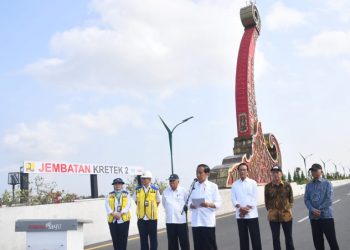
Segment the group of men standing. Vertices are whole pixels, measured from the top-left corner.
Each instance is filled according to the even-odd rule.
[[[141,185],[136,188],[132,198],[136,204],[137,224],[140,237],[141,250],[154,250],[158,248],[157,233],[158,205],[162,201],[165,211],[166,225],[168,241],[168,249],[175,250],[181,249],[186,250],[190,250],[189,235],[187,221],[187,212],[188,204],[192,212],[192,231],[194,244],[194,248],[199,250],[212,249],[217,249],[215,230],[216,219],[215,214],[216,209],[221,206],[221,198],[219,194],[218,186],[208,180],[210,169],[206,164],[201,164],[197,166],[196,173],[197,177],[194,182],[190,193],[184,188],[179,185],[179,176],[173,173],[169,178],[169,185],[164,191],[161,199],[158,188],[151,184],[152,175],[150,171],[145,171],[141,178]],[[106,198],[105,206],[108,217],[108,223],[113,243],[114,250],[123,250],[127,249],[127,240],[129,227],[131,199],[128,191],[121,189],[124,183],[121,178],[117,178],[113,181],[114,189]]]
[[[323,174],[321,165],[314,163],[310,169],[313,178],[306,186],[304,198],[304,202],[309,212],[309,216],[315,250],[325,250],[323,234],[325,235],[331,250],[340,250],[336,238],[332,208],[333,190],[332,184],[326,179],[322,177]],[[282,180],[282,169],[278,166],[271,168],[271,182],[265,185],[264,191],[265,205],[272,235],[273,245],[274,250],[281,250],[280,235],[280,228],[282,227],[285,238],[285,246],[286,250],[295,250],[292,235],[293,215],[292,217],[293,197],[293,191],[291,185],[287,182]],[[253,250],[262,250],[260,235],[257,207],[257,183],[247,176],[248,170],[248,165],[242,162],[238,167],[240,179],[234,182],[231,191],[233,204],[236,209],[236,214],[241,250],[249,250],[249,235]]]
[[[134,192],[133,199],[136,204],[137,224],[140,237],[141,250],[154,250],[158,248],[157,233],[158,206],[161,201],[165,211],[166,226],[168,241],[168,249],[173,250],[186,250],[190,249],[187,221],[187,205],[192,210],[192,229],[194,250],[217,250],[215,230],[216,226],[215,211],[220,207],[222,203],[217,184],[208,180],[210,169],[206,164],[199,164],[196,169],[196,177],[189,191],[179,185],[179,176],[173,173],[169,178],[169,185],[164,191],[161,200],[158,188],[151,184],[152,175],[150,171],[145,171],[141,178],[142,185],[138,186]],[[324,250],[323,234],[325,235],[332,250],[339,249],[335,234],[333,215],[331,207],[332,203],[333,189],[331,183],[322,177],[322,167],[318,164],[313,164],[310,170],[314,179],[307,184],[304,199],[306,205],[308,209],[315,249]],[[238,168],[240,178],[234,182],[231,191],[231,199],[236,211],[236,216],[241,250],[249,250],[251,241],[252,249],[257,250],[262,249],[260,236],[257,203],[257,183],[248,177],[248,164],[241,163]],[[272,181],[265,186],[265,206],[268,212],[268,218],[272,234],[274,250],[281,249],[280,238],[280,226],[284,230],[286,250],[294,250],[292,231],[293,218],[291,209],[293,205],[293,191],[289,183],[282,180],[282,171],[280,167],[276,166],[271,169]],[[129,193],[122,188],[124,183],[122,179],[118,178],[113,181],[114,189],[106,198],[106,208],[114,249],[123,250],[127,249],[127,242],[129,226],[131,199]]]

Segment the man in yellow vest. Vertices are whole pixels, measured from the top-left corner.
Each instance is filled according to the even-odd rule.
[[[130,205],[131,207],[129,191],[123,190],[124,181],[120,178],[117,178],[113,180],[114,191],[110,192],[106,197],[105,206],[107,214],[108,219],[108,223],[113,243],[114,250],[127,250],[127,245],[129,228],[130,216]]]
[[[156,250],[158,245],[157,238],[157,220],[158,216],[157,212],[160,201],[160,196],[159,191],[157,187],[151,184],[152,174],[150,171],[145,171],[141,177],[142,185],[137,187],[134,194],[134,199],[137,206],[136,211],[138,219],[137,223],[140,237],[141,250]]]

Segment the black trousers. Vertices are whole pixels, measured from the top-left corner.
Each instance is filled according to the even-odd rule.
[[[339,250],[339,247],[337,242],[334,224],[334,219],[332,218],[323,218],[325,219],[310,220],[314,245],[316,250],[323,250],[325,249],[324,244],[324,239],[323,234],[325,235],[328,242],[331,250]]]
[[[215,231],[215,227],[192,227],[193,238],[194,246],[194,250],[217,250],[216,238]]]
[[[140,237],[141,250],[156,250],[158,246],[157,235],[157,220],[145,220],[139,219],[137,223],[138,228]]]
[[[166,223],[167,234],[168,242],[168,250],[179,250],[179,245],[180,243],[181,250],[189,250],[190,248],[189,243],[188,228],[187,223],[179,224],[170,223]]]
[[[129,230],[129,226],[130,222],[128,221],[123,223],[118,224],[117,222],[113,223],[108,223],[109,225],[110,232],[112,239],[114,250],[126,250],[127,248],[128,236]]]
[[[274,250],[281,250],[280,237],[280,228],[282,224],[283,232],[284,232],[285,240],[286,250],[294,250],[294,247],[292,235],[292,228],[293,220],[286,222],[274,222],[270,221],[270,226],[272,233],[273,242],[273,246]]]
[[[249,234],[250,236],[251,242],[253,249],[254,250],[260,250],[262,249],[261,242],[258,218],[253,218],[251,219],[237,219],[240,243],[240,249],[243,250],[249,250]]]

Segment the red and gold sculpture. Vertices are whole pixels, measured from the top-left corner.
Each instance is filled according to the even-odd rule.
[[[273,134],[263,134],[261,124],[258,119],[255,95],[254,78],[254,56],[257,39],[260,33],[261,26],[259,13],[255,5],[252,4],[239,10],[242,23],[245,29],[241,42],[237,60],[235,98],[236,96],[236,110],[237,132],[238,136],[234,140],[234,154],[223,159],[222,165],[214,167],[211,172],[210,179],[218,184],[220,188],[230,187],[238,177],[237,166],[242,162],[247,163],[250,178],[254,179],[259,183],[265,183],[270,181],[270,169],[274,166],[282,164],[280,149],[277,140]]]

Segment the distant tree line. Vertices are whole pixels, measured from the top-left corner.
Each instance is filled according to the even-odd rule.
[[[302,168],[296,168],[293,173],[293,178],[291,175],[289,171],[288,170],[287,178],[285,177],[288,181],[289,182],[295,182],[298,184],[305,184],[310,180],[307,177],[301,169]],[[330,180],[336,180],[349,179],[350,177],[350,175],[342,174],[341,174],[337,171],[334,173],[326,173],[323,177]]]

